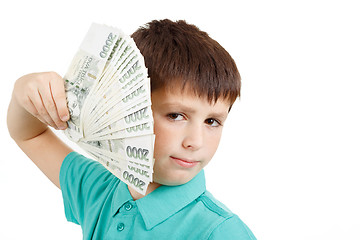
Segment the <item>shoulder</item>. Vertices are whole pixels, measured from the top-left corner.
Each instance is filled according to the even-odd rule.
[[[103,165],[96,161],[88,158],[76,152],[70,152],[65,158],[62,164],[60,171],[60,185],[62,186],[69,182],[73,187],[76,183],[84,188],[85,186],[94,187],[95,184],[100,183],[105,186],[108,186],[109,182],[118,179],[108,171]]]
[[[70,152],[64,159],[60,169],[60,179],[66,177],[66,176],[73,177],[78,177],[80,173],[81,174],[97,175],[98,174],[105,173],[109,172],[100,163],[94,160],[88,158],[76,152]],[[74,174],[77,173],[76,175]]]
[[[208,239],[237,239],[252,240],[256,240],[256,239],[252,232],[242,220],[222,203],[215,198],[210,192],[206,191],[202,195],[197,198],[197,202],[202,204],[208,213],[205,217],[212,222],[212,228]]]
[[[86,216],[89,214],[93,215],[98,213],[95,209],[102,206],[101,205],[104,201],[109,198],[115,188],[118,186],[119,180],[102,166],[99,162],[95,161],[75,152],[71,152],[65,157],[60,170],[60,183],[66,216],[69,221],[81,224]],[[92,207],[92,212],[85,210]]]

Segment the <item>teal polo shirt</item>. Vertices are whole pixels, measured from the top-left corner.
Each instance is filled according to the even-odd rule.
[[[84,239],[141,239],[168,239],[237,239],[252,240],[256,239],[250,230],[239,218],[211,195],[205,188],[205,179],[203,170],[188,183],[177,186],[161,186],[141,199],[134,201],[130,194],[126,184],[121,181],[104,168],[100,163],[85,157],[75,152],[70,152],[63,161],[60,172],[60,183],[63,196],[65,214],[68,221],[81,225]]]

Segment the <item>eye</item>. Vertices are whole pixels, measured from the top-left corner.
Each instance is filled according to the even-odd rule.
[[[177,121],[183,120],[184,118],[184,116],[182,114],[178,113],[171,113],[167,114],[167,117],[172,120]]]
[[[205,123],[210,126],[215,127],[221,126],[221,125],[220,121],[217,120],[213,118],[209,118],[205,120]]]

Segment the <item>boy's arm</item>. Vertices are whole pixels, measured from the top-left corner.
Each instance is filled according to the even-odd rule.
[[[56,186],[60,188],[59,175],[61,164],[66,155],[73,150],[64,143],[50,130],[49,125],[57,129],[63,129],[67,127],[66,122],[69,118],[69,114],[67,106],[63,80],[58,74],[51,72],[47,73],[37,73],[26,75],[18,79],[15,83],[11,101],[9,105],[7,119],[8,129],[11,136],[22,150],[40,169]]]

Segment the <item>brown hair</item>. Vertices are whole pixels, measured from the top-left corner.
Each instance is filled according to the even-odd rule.
[[[152,91],[163,87],[168,88],[177,84],[181,85],[183,90],[187,87],[194,90],[194,93],[200,96],[207,96],[209,102],[216,102],[218,98],[228,99],[231,104],[240,96],[241,79],[238,70],[234,61],[227,51],[216,41],[209,37],[207,33],[202,31],[194,25],[187,24],[184,20],[174,22],[168,19],[162,20],[154,20],[141,27],[131,35],[144,57],[146,66],[151,80],[151,87]]]

